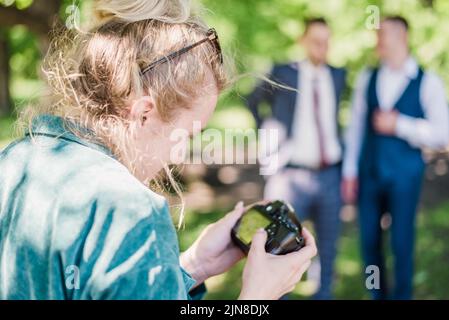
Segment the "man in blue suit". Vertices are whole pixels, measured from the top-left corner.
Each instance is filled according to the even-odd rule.
[[[345,87],[346,70],[333,67],[327,64],[330,30],[326,21],[322,18],[316,18],[306,21],[305,31],[300,40],[307,56],[306,60],[274,66],[269,77],[276,84],[266,81],[257,86],[248,99],[247,103],[255,118],[258,127],[279,128],[279,144],[276,152],[278,167],[276,173],[269,177],[265,189],[265,199],[282,199],[292,204],[301,220],[309,218],[313,221],[317,236],[321,270],[320,275],[320,288],[314,297],[318,299],[332,299],[332,290],[333,268],[339,231],[339,214],[341,206],[340,189],[342,150],[339,134],[338,114],[340,98]],[[271,116],[263,117],[259,111],[264,101],[271,106]]]
[[[348,131],[343,171],[344,179],[342,191],[346,202],[358,201],[362,251],[366,267],[371,266],[369,270],[379,270],[378,277],[380,281],[373,281],[368,288],[374,299],[412,299],[413,259],[416,215],[424,170],[424,163],[421,152],[421,147],[438,148],[447,146],[449,135],[449,116],[443,82],[434,74],[423,70],[411,56],[408,45],[408,23],[402,16],[392,16],[383,20],[377,34],[377,53],[380,59],[380,65],[376,68],[364,70],[359,77],[354,95],[352,117]],[[394,269],[395,286],[392,292],[388,291],[382,245],[381,217],[387,211],[391,216],[391,236],[392,252],[395,258]]]

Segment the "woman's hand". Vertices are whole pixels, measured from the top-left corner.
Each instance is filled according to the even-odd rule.
[[[242,202],[239,202],[234,209],[234,210],[221,219],[205,228],[199,237],[188,250],[181,254],[180,261],[182,267],[196,280],[198,284],[204,281],[209,277],[223,273],[244,257],[243,252],[233,244],[231,237],[231,230],[237,221],[242,215],[245,210]]]
[[[311,259],[317,254],[317,250],[314,238],[307,229],[303,228],[302,234],[305,239],[306,246],[298,251],[283,255],[274,255],[270,254],[265,251],[265,246],[267,235],[265,230],[261,229],[254,235],[243,274],[241,293],[239,299],[264,300],[278,299],[287,293],[292,291],[300,280],[303,274],[311,264]]]

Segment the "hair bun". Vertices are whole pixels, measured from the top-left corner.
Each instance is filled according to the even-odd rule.
[[[94,3],[94,10],[99,23],[103,23],[114,18],[129,22],[136,22],[136,21],[153,19],[170,23],[181,23],[186,21],[190,18],[191,10],[191,5],[190,0],[96,0]]]

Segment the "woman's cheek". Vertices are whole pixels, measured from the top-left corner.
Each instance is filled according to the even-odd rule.
[[[174,164],[180,164],[184,162],[187,156],[189,143],[189,136],[185,132],[181,132],[178,134],[174,133],[170,138],[166,145],[168,148],[167,152],[168,156],[167,162]]]

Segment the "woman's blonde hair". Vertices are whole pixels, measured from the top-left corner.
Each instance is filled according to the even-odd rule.
[[[227,82],[226,72],[219,60],[217,50],[210,42],[203,44],[167,63],[162,64],[142,75],[141,70],[150,63],[205,37],[208,29],[199,16],[192,13],[189,0],[95,0],[94,5],[97,24],[87,32],[76,30],[57,31],[43,64],[43,70],[51,91],[52,101],[42,108],[29,110],[23,116],[29,122],[36,113],[48,113],[60,116],[78,125],[89,128],[92,134],[89,138],[94,139],[110,148],[114,155],[134,174],[136,155],[127,146],[133,131],[129,119],[128,101],[133,97],[151,94],[161,118],[169,121],[179,107],[187,107],[204,81],[207,72],[212,71],[219,90],[223,89]]]

